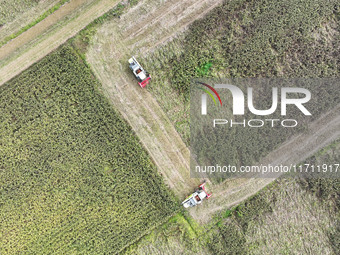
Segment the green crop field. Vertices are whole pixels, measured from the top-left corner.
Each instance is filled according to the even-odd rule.
[[[339,241],[339,224],[340,215],[339,211],[340,207],[340,179],[324,178],[306,178],[280,178],[260,192],[231,210],[227,210],[209,233],[209,238],[206,245],[211,249],[213,254],[291,254],[292,251],[297,254],[339,254],[340,250]],[[340,145],[339,140],[302,163],[315,164],[333,164],[340,161]]]
[[[164,185],[154,165],[129,126],[100,93],[98,84],[87,66],[72,47],[66,45],[51,54],[0,88],[0,167],[0,254],[114,254],[140,237],[173,214],[177,207],[173,196]]]
[[[273,1],[263,0],[234,0],[226,1],[220,6],[215,8],[203,18],[195,21],[186,32],[178,36],[171,42],[157,49],[142,60],[146,68],[153,76],[153,84],[147,88],[157,99],[187,144],[189,144],[190,130],[189,106],[190,102],[189,89],[191,78],[198,77],[216,78],[223,77],[229,78],[240,77],[338,77],[340,68],[339,61],[340,48],[339,19],[340,18],[338,1],[329,1],[307,0],[300,1],[290,0]],[[268,135],[267,130],[263,133],[270,140],[265,148],[260,148],[261,144],[254,143],[258,149],[251,151],[254,155],[246,151],[238,152],[231,148],[230,154],[236,155],[234,163],[257,160],[293,134],[292,130],[278,136],[275,131]],[[244,145],[249,141],[253,142],[246,133],[236,135],[231,131],[226,139],[231,145],[235,138],[244,137]],[[318,108],[318,114],[312,114],[314,118],[331,107],[332,103]],[[237,158],[238,153],[242,154],[242,158]]]
[[[339,243],[339,231],[338,224],[340,217],[340,180],[328,178],[321,179],[311,178],[284,178],[278,179],[267,187],[235,207],[222,212],[215,216],[210,223],[203,226],[198,225],[186,214],[179,214],[170,219],[167,223],[157,228],[134,245],[125,250],[125,255],[136,254],[211,254],[215,255],[240,254],[297,254],[339,254],[340,250]],[[333,164],[339,161],[340,143],[339,139],[304,162],[311,164]]]

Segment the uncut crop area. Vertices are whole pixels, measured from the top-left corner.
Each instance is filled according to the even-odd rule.
[[[154,165],[129,126],[98,91],[99,86],[87,66],[71,47],[66,45],[51,54],[0,88],[0,138],[0,254],[115,254],[170,216],[177,208],[173,195],[167,190]]]
[[[188,30],[177,36],[173,40],[154,49],[141,60],[146,68],[153,76],[153,85],[148,87],[149,90],[169,117],[187,145],[190,145],[189,111],[190,99],[189,90],[192,77],[206,78],[265,77],[289,77],[293,78],[302,77],[339,77],[340,35],[339,31],[340,17],[337,2],[333,0],[324,2],[316,0],[304,0],[300,1],[290,0],[281,1],[249,0],[229,0],[215,8],[205,16],[191,24]],[[277,140],[286,140],[292,134],[269,135],[267,131],[263,135],[271,138],[270,146],[263,148],[263,144],[259,144],[256,149],[251,150],[244,146],[249,151],[236,152],[236,145],[231,148],[230,153],[241,154],[244,158],[260,160],[260,154],[265,155],[282,142]],[[238,136],[231,132],[226,139],[232,144],[237,143],[236,139],[243,137],[245,143],[252,140],[245,134],[240,134],[238,129]],[[335,101],[326,106],[318,107],[318,112],[326,112],[339,101]],[[237,157],[237,163],[245,160]]]

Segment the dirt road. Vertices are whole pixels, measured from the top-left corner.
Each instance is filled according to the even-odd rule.
[[[94,38],[93,45],[87,53],[87,58],[97,77],[101,81],[105,94],[129,122],[158,167],[166,182],[181,199],[191,192],[200,180],[189,178],[189,151],[177,133],[169,120],[153,97],[145,90],[140,89],[137,83],[127,67],[127,59],[134,54],[143,56],[160,44],[165,42],[184,30],[192,22],[206,13],[221,2],[219,1],[198,1],[191,0],[181,1],[177,0],[163,2],[150,0],[144,1],[117,20],[104,25],[98,32]],[[299,163],[332,141],[339,137],[339,116],[327,114],[313,124],[308,132],[292,139],[266,157],[261,163],[267,162],[273,164],[292,162]],[[230,179],[217,186],[209,185],[215,196],[207,203],[190,211],[193,217],[201,222],[207,222],[214,213],[236,204],[250,196],[271,182],[272,178]]]
[[[119,3],[119,0],[72,0],[71,2],[65,5],[32,28],[30,29],[0,48],[0,61],[2,62],[10,54],[11,59],[5,63],[2,63],[0,70],[0,85],[6,82],[55,49],[62,44],[68,39],[72,37],[92,21],[98,17],[99,17]],[[20,50],[23,46],[29,44],[29,47],[24,50],[25,51]],[[31,44],[29,43],[35,38],[35,43]],[[47,29],[53,26],[53,29]],[[20,53],[16,53],[18,49]],[[77,11],[80,7],[80,12]]]
[[[220,2],[211,0],[201,1],[190,0],[182,1],[153,1],[143,1],[119,19],[101,27],[94,39],[93,45],[88,52],[87,59],[104,88],[104,93],[128,121],[153,159],[166,182],[178,197],[182,199],[198,185],[199,180],[190,178],[189,171],[189,151],[171,123],[157,102],[148,91],[139,87],[135,79],[127,68],[127,60],[133,54],[150,50],[157,44],[173,36],[179,31],[183,30],[188,24],[204,14]]]

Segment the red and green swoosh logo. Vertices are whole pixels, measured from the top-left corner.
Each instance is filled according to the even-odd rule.
[[[205,83],[201,82],[195,82],[202,85],[206,87],[212,91],[217,97],[219,101],[221,106],[222,106],[222,102],[220,97],[217,91],[211,86]],[[217,103],[214,96],[213,95],[210,91],[204,88],[199,87],[197,88],[202,90],[210,96],[213,100],[215,104],[216,106],[217,104]]]

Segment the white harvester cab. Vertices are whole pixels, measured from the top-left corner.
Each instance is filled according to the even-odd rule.
[[[195,205],[201,204],[204,199],[208,199],[211,195],[212,194],[208,194],[205,188],[205,182],[201,184],[197,190],[183,201],[182,204],[185,208],[192,207],[197,206]]]
[[[133,56],[129,59],[129,68],[130,68],[137,79],[138,80],[138,84],[143,88],[148,84],[151,78],[150,74],[146,72],[143,68]]]

